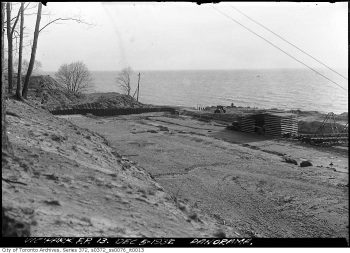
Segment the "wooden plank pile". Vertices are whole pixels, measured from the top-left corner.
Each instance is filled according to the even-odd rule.
[[[255,129],[255,119],[253,117],[249,116],[247,117],[242,117],[241,120],[241,124],[240,122],[241,126],[239,127],[241,127],[241,131],[247,133],[254,133]]]
[[[298,123],[297,116],[296,114],[288,113],[266,113],[265,116],[265,134],[268,135],[276,137],[281,137],[287,134],[293,135],[297,135],[298,131]]]

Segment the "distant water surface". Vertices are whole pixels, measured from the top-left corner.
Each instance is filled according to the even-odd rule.
[[[348,106],[347,81],[343,80],[328,72],[322,72],[323,74],[342,85],[347,90],[344,90],[308,69],[275,69],[271,70],[216,70],[184,71],[141,71],[140,88],[140,95],[139,100],[144,103],[163,105],[177,105],[193,107],[199,105],[203,106],[216,105],[229,105],[232,103],[237,106],[246,106],[264,108],[296,109],[340,113],[348,111]],[[109,71],[93,71],[94,85],[94,91],[107,92],[113,91],[121,92],[121,88],[117,85],[115,80],[119,72]],[[132,77],[132,93],[134,93],[137,83],[137,72]]]

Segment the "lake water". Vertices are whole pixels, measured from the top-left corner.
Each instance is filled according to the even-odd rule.
[[[334,84],[308,69],[274,69],[272,70],[215,70],[209,71],[205,70],[197,71],[141,71],[140,88],[140,94],[139,98],[140,102],[161,105],[177,105],[195,107],[198,105],[204,106],[217,105],[229,105],[232,103],[237,106],[246,106],[262,108],[268,108],[295,109],[340,113],[348,111],[348,96],[347,89],[348,85],[347,80],[343,80],[330,72],[321,72],[343,86],[346,90],[341,89]],[[115,80],[119,72],[107,71],[93,71],[93,76],[94,80],[93,89],[100,92],[121,91]],[[132,95],[137,87],[137,72],[132,77]],[[347,72],[343,70],[341,73]]]

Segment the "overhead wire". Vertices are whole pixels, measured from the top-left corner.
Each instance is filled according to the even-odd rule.
[[[346,80],[348,80],[348,78],[344,76],[324,63],[320,60],[303,50],[301,48],[290,42],[289,41],[273,31],[259,22],[250,17],[237,8],[231,5],[230,6],[231,8],[235,10],[241,14],[246,17],[253,22],[262,27],[276,36],[287,43],[300,51],[316,61],[324,66],[333,72],[344,78]]]
[[[332,80],[318,71],[308,65],[290,54],[270,41],[252,30],[241,23],[215,7],[212,4],[211,6],[212,8],[219,13],[224,16],[228,18],[234,22],[241,26],[250,32],[262,39],[288,56],[296,61],[300,63],[308,68],[321,76],[339,87],[344,90],[347,91],[346,89],[336,82]]]

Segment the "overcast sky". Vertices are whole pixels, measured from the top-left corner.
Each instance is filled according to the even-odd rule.
[[[333,68],[348,68],[348,3],[342,3],[237,3],[227,3],[198,5],[194,3],[146,3],[131,3],[74,2],[68,3],[50,2],[42,8],[45,14],[50,12],[51,16],[43,16],[42,25],[51,19],[58,17],[80,17],[95,26],[89,26],[69,21],[49,26],[41,33],[38,44],[37,57],[46,71],[56,71],[61,64],[80,60],[87,64],[90,70],[118,70],[129,65],[136,70],[163,70],[220,69],[302,68],[305,67],[267,43],[216,11],[213,6],[295,56],[313,67],[323,67],[255,24],[231,7],[235,6],[246,14]],[[27,28],[31,24],[28,17]]]

